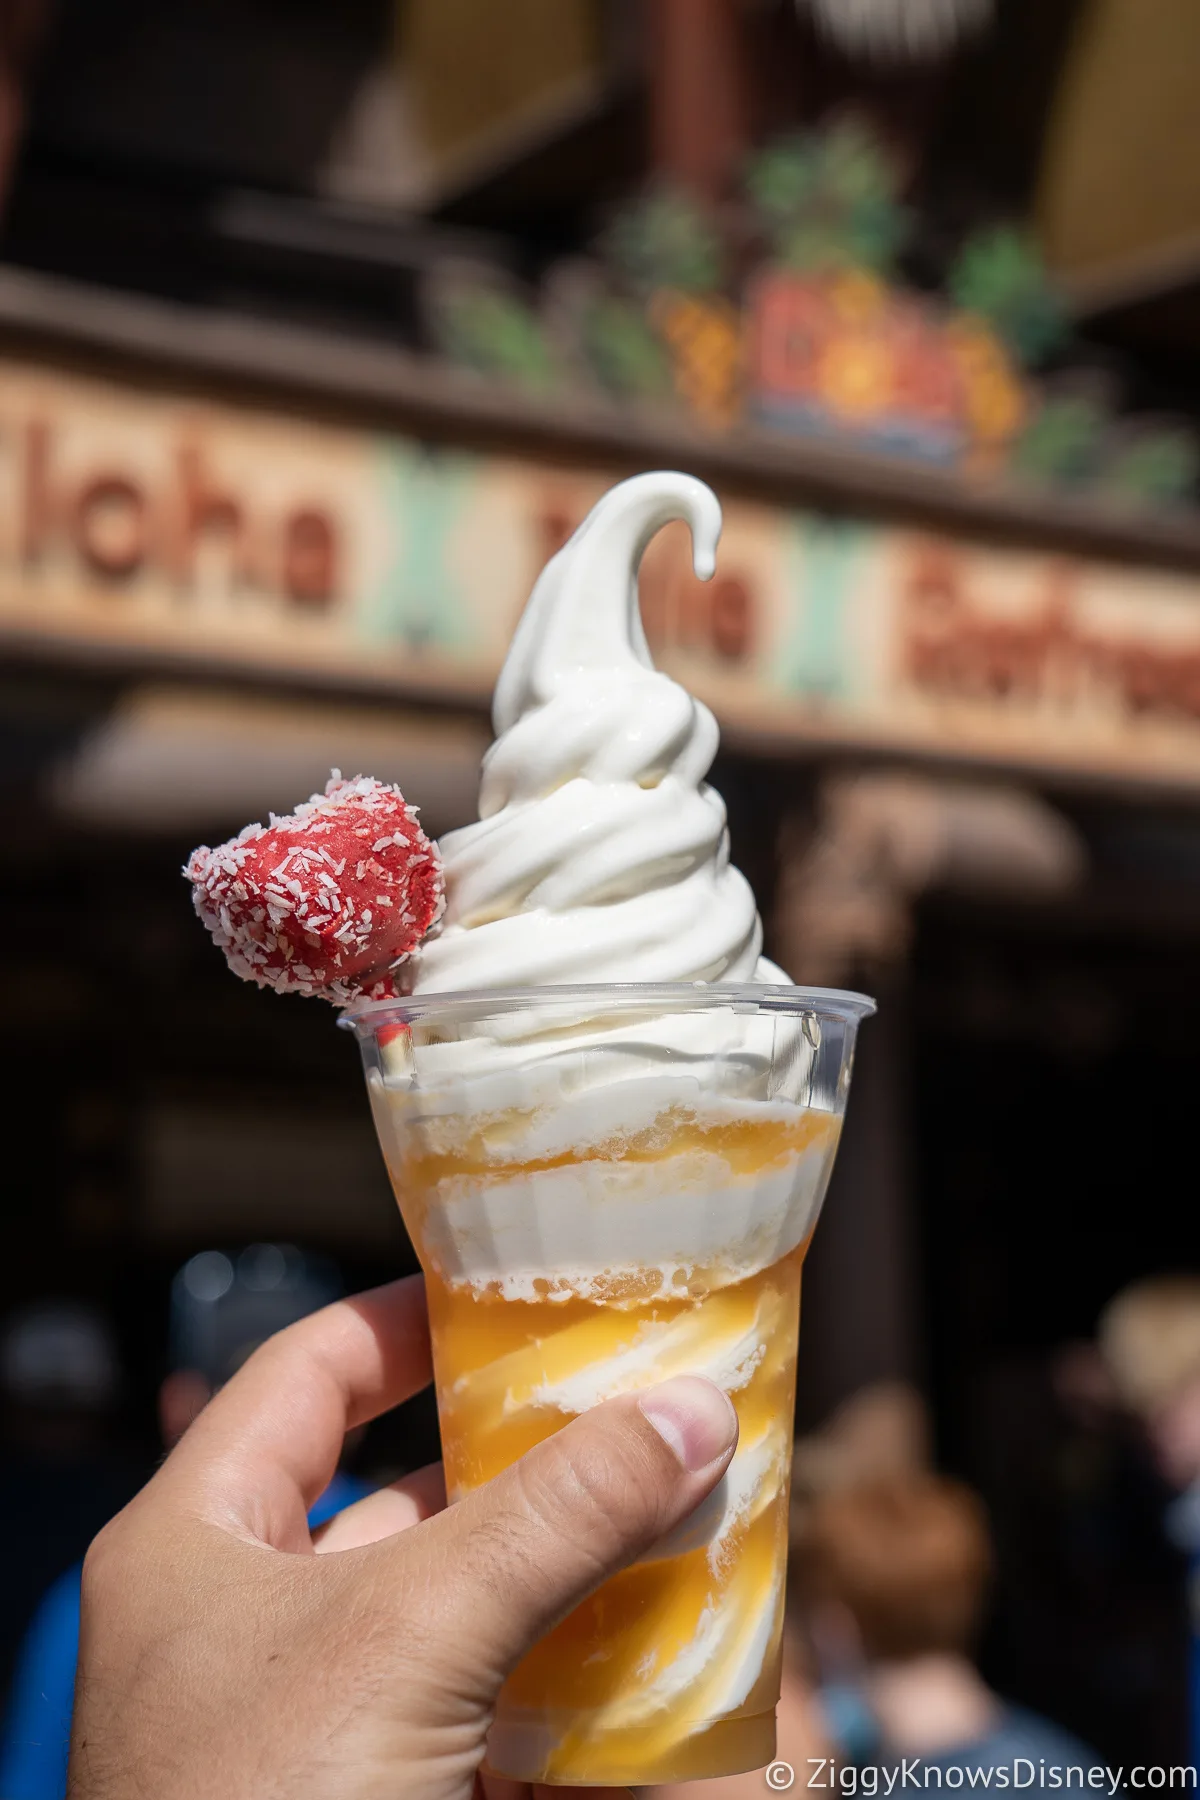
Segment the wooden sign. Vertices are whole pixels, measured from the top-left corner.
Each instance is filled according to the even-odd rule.
[[[190,659],[216,668],[456,697],[488,694],[535,575],[615,475],[422,446],[411,440],[0,362],[0,641],[55,656],[99,650],[140,664]],[[686,528],[675,524],[650,545],[640,584],[647,631],[658,659],[750,741],[809,743],[1200,787],[1200,583],[1193,577],[1007,548],[733,499],[729,499],[716,579],[704,585],[692,576]]]

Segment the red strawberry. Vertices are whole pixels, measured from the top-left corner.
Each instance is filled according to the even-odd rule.
[[[440,855],[398,789],[366,776],[344,782],[336,770],[323,795],[315,795],[292,815],[245,827],[238,837],[217,848],[199,847],[183,871],[193,885],[195,907],[235,973],[262,986],[324,997],[340,1005],[359,998],[394,998],[402,989],[402,965],[443,912],[444,892]]]

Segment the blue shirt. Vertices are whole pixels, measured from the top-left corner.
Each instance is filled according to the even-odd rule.
[[[21,1645],[0,1750],[0,1800],[63,1800],[66,1789],[68,1754],[80,1626],[82,1564],[74,1566],[51,1586],[41,1601]],[[309,1514],[309,1524],[317,1526],[371,1491],[353,1478],[339,1472]]]
[[[1105,1766],[1099,1756],[1067,1732],[1034,1714],[1006,1703],[998,1719],[982,1739],[967,1745],[910,1758],[907,1771],[903,1761],[893,1763],[898,1775],[894,1791],[898,1797],[905,1787],[926,1790],[942,1784],[926,1781],[926,1770],[1007,1771],[1009,1790],[1024,1788],[1081,1787],[1088,1771]],[[1084,1771],[1080,1776],[1066,1777],[1067,1769]]]
[[[1200,1553],[1191,1558],[1188,1571],[1188,1597],[1189,1631],[1187,1699],[1189,1735],[1189,1760],[1193,1765],[1200,1761]]]
[[[884,1746],[879,1726],[862,1688],[853,1682],[823,1684],[818,1691],[823,1720],[841,1756],[860,1765],[872,1765],[893,1778],[892,1794],[899,1795],[906,1790],[942,1788],[942,1775],[952,1771],[1007,1771],[1007,1777],[995,1781],[996,1789],[1080,1786],[1083,1778],[1053,1777],[1051,1770],[1104,1768],[1101,1758],[1059,1727],[1007,1702],[1002,1702],[996,1717],[981,1739],[945,1749],[898,1758]],[[936,1784],[926,1779],[926,1771],[940,1771]],[[992,1781],[977,1783],[967,1780],[966,1787],[991,1786]],[[965,1784],[961,1772],[957,1782],[943,1785],[959,1788]]]
[[[1195,1764],[1200,1757],[1200,1479],[1174,1501],[1166,1516],[1168,1538],[1188,1556],[1187,1597],[1190,1635],[1189,1639],[1187,1698],[1188,1702],[1190,1763]]]

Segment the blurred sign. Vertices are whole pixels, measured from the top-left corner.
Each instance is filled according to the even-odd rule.
[[[0,639],[75,653],[82,646],[166,663],[181,658],[251,672],[323,674],[344,683],[455,697],[488,693],[532,580],[614,475],[423,446],[403,437],[337,428],[279,414],[209,405],[0,362]],[[1200,785],[1200,582],[1192,577],[1017,550],[730,500],[716,579],[705,586],[692,577],[686,529],[675,524],[650,545],[641,577],[646,628],[661,662],[747,735]]]

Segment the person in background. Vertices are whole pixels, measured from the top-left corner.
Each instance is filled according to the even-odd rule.
[[[1133,1284],[1115,1297],[1101,1316],[1098,1331],[1099,1348],[1121,1403],[1142,1423],[1161,1474],[1178,1496],[1165,1521],[1169,1537],[1189,1560],[1188,1598],[1190,1630],[1189,1704],[1190,1762],[1200,1760],[1200,1275],[1186,1274],[1150,1278]]]
[[[159,1422],[164,1445],[173,1448],[210,1398],[266,1338],[340,1297],[342,1285],[333,1264],[286,1245],[257,1244],[234,1256],[212,1249],[193,1256],[175,1275],[170,1293],[169,1370],[159,1389]],[[0,1800],[61,1800],[66,1791],[67,1761],[79,1636],[81,1563],[76,1563],[50,1585],[36,1610],[19,1652],[0,1748]],[[363,1484],[339,1470],[308,1518],[318,1526],[367,1493]],[[81,1381],[111,1386],[108,1361],[78,1339],[73,1360]],[[31,1357],[28,1347],[11,1340],[6,1358]],[[134,1484],[109,1509],[114,1513],[133,1491]],[[93,1519],[88,1539],[107,1521]]]
[[[908,1468],[832,1489],[801,1506],[794,1517],[789,1572],[789,1618],[804,1631],[819,1680],[818,1695],[827,1728],[844,1760],[893,1768],[918,1757],[925,1769],[986,1769],[1022,1759],[1089,1769],[1102,1766],[1098,1757],[1058,1727],[1003,1700],[986,1685],[971,1659],[992,1572],[992,1547],[981,1501],[968,1487],[927,1471]]]
[[[927,1406],[920,1392],[909,1382],[890,1378],[859,1387],[840,1403],[818,1429],[797,1439],[793,1463],[791,1491],[794,1516],[802,1517],[805,1508],[819,1495],[903,1473],[929,1469],[932,1450],[932,1430]]]
[[[0,1693],[6,1691],[20,1639],[44,1591],[66,1564],[82,1556],[94,1535],[132,1496],[151,1471],[133,1448],[123,1443],[116,1423],[124,1379],[112,1330],[104,1314],[91,1305],[68,1299],[46,1299],[24,1306],[7,1318],[0,1336],[0,1534],[10,1550],[5,1563],[0,1628]]]

